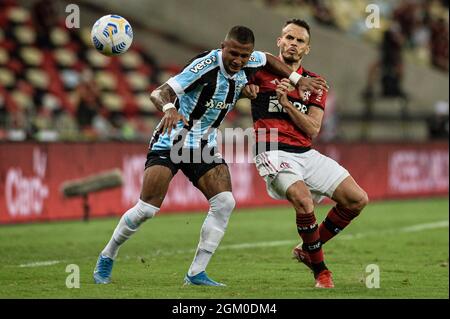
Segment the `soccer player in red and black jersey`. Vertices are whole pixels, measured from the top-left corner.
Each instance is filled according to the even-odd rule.
[[[302,241],[293,251],[294,257],[309,267],[314,273],[316,288],[334,288],[331,273],[325,264],[322,245],[339,233],[356,217],[368,203],[368,196],[350,175],[348,171],[332,159],[321,154],[312,148],[312,139],[317,136],[320,130],[326,102],[327,92],[323,90],[299,92],[291,86],[288,79],[283,79],[261,69],[253,77],[243,91],[243,95],[251,99],[256,142],[256,153],[255,162],[260,175],[264,178],[269,195],[277,199],[288,199],[295,209],[297,228]],[[297,19],[287,21],[277,42],[279,50],[279,59],[303,77],[320,77],[302,67],[302,60],[310,51],[310,27],[305,21]],[[314,214],[314,202],[319,202],[325,195],[337,202],[319,226]],[[275,142],[269,133],[274,128],[278,129]]]

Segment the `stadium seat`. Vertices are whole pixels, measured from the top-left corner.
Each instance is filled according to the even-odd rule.
[[[128,72],[127,75],[127,79],[131,89],[134,91],[141,91],[145,90],[148,86],[149,84],[148,77],[144,76],[144,75],[137,72]]]
[[[116,77],[112,72],[108,71],[97,71],[95,74],[95,81],[98,86],[100,89],[109,90],[111,91],[116,89],[117,87],[117,81]]]
[[[158,111],[150,99],[150,95],[149,92],[145,92],[147,93],[141,93],[136,96],[137,104],[139,111],[143,112],[144,113],[154,113]]]
[[[27,26],[23,25],[25,26],[18,26],[14,28],[14,35],[17,41],[20,45],[30,45],[35,43],[36,37],[36,33],[31,27]]]
[[[30,15],[29,11],[23,8],[18,6],[13,6],[15,7],[10,7],[9,10],[6,10],[6,15],[8,20],[11,22],[19,24],[24,24],[30,21],[31,16]]]
[[[19,109],[24,110],[31,110],[35,107],[34,106],[33,100],[31,96],[19,90],[13,90],[15,91],[11,92],[11,97],[14,101]]]
[[[125,69],[130,70],[137,69],[143,62],[143,61],[140,55],[136,52],[132,50],[130,50],[130,51],[123,55],[119,57],[119,59],[122,65]]]
[[[63,48],[59,48],[55,50],[54,51],[54,56],[56,63],[59,67],[70,67],[74,66],[78,59],[74,52],[70,50]]]
[[[0,65],[5,65],[9,60],[9,54],[7,50],[3,48],[0,47]]]
[[[69,43],[70,39],[70,36],[66,29],[59,27],[54,27],[50,32],[50,37],[52,44],[56,47],[61,47]]]
[[[115,93],[108,93],[106,92],[101,94],[101,101],[102,103],[106,108],[107,109],[112,112],[119,112],[123,111],[124,107],[124,105],[123,100],[121,96]]]
[[[84,44],[85,46],[92,47],[91,32],[92,31],[88,28],[84,27],[80,29],[79,35],[81,40]]]
[[[15,77],[14,73],[9,70],[5,68],[0,68],[0,85],[6,88],[10,88],[14,86],[16,80]]]
[[[43,56],[42,51],[34,47],[28,46],[27,46],[25,47],[20,48],[20,56],[25,64],[29,66],[36,67],[40,66],[42,64],[43,60]]]
[[[93,68],[101,69],[105,68],[108,64],[108,58],[99,53],[93,49],[89,49],[86,55],[87,59],[87,60],[91,66],[95,67]]]
[[[78,85],[80,80],[80,76],[79,72],[69,68],[70,69],[65,69],[61,70],[59,76],[62,82],[62,86],[63,86],[65,90],[74,90]]]
[[[43,98],[42,101],[42,107],[50,111],[55,111],[61,109],[61,103],[60,99],[56,96],[50,93],[46,93]]]
[[[32,68],[31,68],[26,71],[26,78],[29,82],[31,84],[35,87],[41,89],[47,89],[50,83],[49,75],[43,71],[38,69]]]

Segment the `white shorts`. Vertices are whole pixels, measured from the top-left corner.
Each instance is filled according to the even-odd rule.
[[[303,181],[311,192],[314,202],[318,203],[326,196],[331,198],[336,188],[344,179],[350,175],[347,170],[332,159],[319,153],[318,151],[312,149],[303,153],[293,153],[282,151],[270,151],[258,154],[255,158],[255,163],[259,174],[265,179],[268,194],[275,199],[286,199],[286,191],[292,184],[298,181]]]

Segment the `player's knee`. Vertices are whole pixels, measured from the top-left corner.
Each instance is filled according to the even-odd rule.
[[[159,210],[159,208],[152,205],[144,201],[140,200],[139,199],[138,205],[137,203],[138,209],[143,219],[149,219],[154,217]]]
[[[298,213],[311,213],[314,209],[314,205],[313,201],[311,197],[297,192],[291,192],[287,197],[288,199],[292,204]]]
[[[369,202],[369,197],[365,191],[361,191],[361,193],[358,199],[353,205],[353,210],[360,212],[364,209]]]
[[[210,210],[207,217],[210,222],[216,227],[224,232],[226,229],[232,212],[235,206],[235,201],[233,196],[231,192],[222,192],[213,197],[209,200],[210,204]]]
[[[369,201],[368,194],[364,191],[362,189],[358,197],[350,203],[349,202],[348,208],[353,211],[359,214],[365,207],[368,203]]]
[[[159,210],[159,208],[152,205],[140,199],[137,204],[127,212],[124,216],[127,223],[129,227],[133,229],[138,227],[142,223],[148,219],[153,218]]]
[[[212,212],[219,212],[222,214],[227,215],[231,214],[231,213],[235,207],[236,203],[234,197],[232,193],[227,191],[228,192],[222,192],[216,195],[209,200]]]

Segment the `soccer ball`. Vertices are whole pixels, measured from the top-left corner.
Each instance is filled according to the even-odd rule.
[[[133,32],[130,23],[123,17],[116,15],[106,15],[97,20],[93,26],[91,32],[91,39],[93,44],[97,51],[107,56],[120,55],[127,51],[131,45],[133,38]]]

